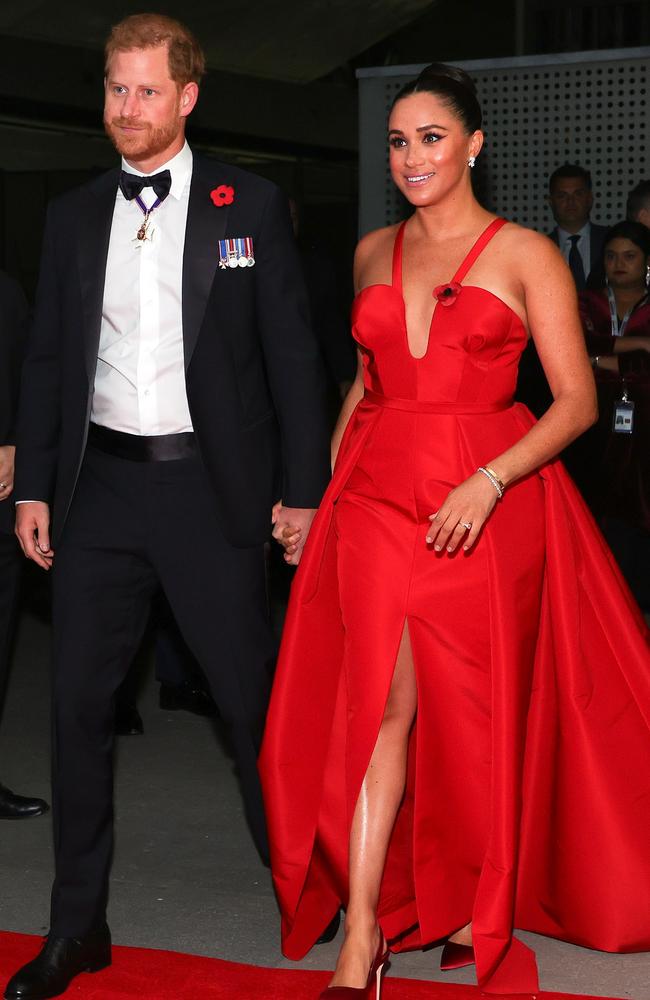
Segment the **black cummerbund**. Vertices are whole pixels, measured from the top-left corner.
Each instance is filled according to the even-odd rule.
[[[194,432],[188,432],[164,435],[143,436],[117,431],[91,422],[89,429],[88,444],[93,447],[115,457],[133,461],[146,462],[169,461],[196,457],[197,451]]]

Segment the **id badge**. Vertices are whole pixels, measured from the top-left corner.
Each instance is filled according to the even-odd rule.
[[[617,400],[614,405],[613,428],[613,433],[629,434],[633,434],[634,418],[634,402],[627,400]]]

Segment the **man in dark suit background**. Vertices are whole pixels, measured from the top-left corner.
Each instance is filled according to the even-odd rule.
[[[590,172],[581,166],[566,163],[554,171],[550,178],[548,199],[556,224],[549,236],[559,247],[571,269],[578,292],[598,280],[597,275],[603,273],[602,257],[607,227],[590,222],[590,217],[593,201],[592,181]]]
[[[106,130],[123,158],[122,166],[53,202],[49,208],[34,323],[25,361],[17,447],[17,532],[26,555],[46,570],[53,566],[54,679],[54,815],[56,868],[49,935],[39,955],[12,978],[4,997],[25,1000],[60,995],[79,971],[100,969],[111,961],[106,912],[112,841],[112,781],[113,699],[141,639],[152,594],[161,586],[187,643],[208,678],[221,717],[230,728],[251,828],[263,855],[267,844],[256,765],[275,653],[267,615],[263,550],[273,516],[277,529],[299,525],[305,538],[329,476],[329,447],[322,372],[286,201],[274,185],[247,172],[194,155],[184,139],[184,125],[197,99],[204,58],[196,41],[182,24],[160,15],[133,15],[114,28],[107,46],[104,117]]]
[[[14,479],[14,453],[15,431],[14,426],[21,362],[28,311],[26,300],[18,283],[4,272],[0,270],[0,717],[2,709],[9,668],[9,656],[22,567],[20,549],[14,534],[14,506],[12,498]],[[20,819],[40,815],[49,808],[43,800],[18,795],[0,783],[0,819]]]
[[[548,199],[556,224],[555,228],[547,235],[558,245],[566,260],[572,273],[578,293],[587,287],[602,287],[604,280],[603,250],[607,227],[590,222],[590,216],[593,203],[592,181],[590,172],[579,165],[566,164],[557,168],[550,177]],[[532,338],[522,355],[519,370],[516,398],[527,405],[538,418],[546,411],[554,400]]]

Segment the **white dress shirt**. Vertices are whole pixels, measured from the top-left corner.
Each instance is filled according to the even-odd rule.
[[[581,236],[576,245],[582,259],[584,274],[587,278],[591,271],[591,223],[588,221],[584,227],[575,234]],[[568,262],[569,255],[571,248],[571,234],[559,226],[557,227],[558,239],[558,245],[563,255]]]
[[[185,382],[182,313],[182,282],[183,256],[193,158],[186,142],[181,152],[154,171],[170,170],[172,186],[167,197],[150,216],[147,240],[139,241],[135,236],[145,218],[136,200],[127,201],[119,188],[116,195],[107,260],[98,357],[91,413],[92,422],[112,429],[137,435],[160,435],[192,431]],[[148,208],[156,201],[152,187],[145,187],[140,197]],[[146,176],[123,160],[122,169],[135,175]]]

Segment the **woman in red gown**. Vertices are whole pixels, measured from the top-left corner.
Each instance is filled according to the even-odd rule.
[[[480,987],[495,993],[537,991],[535,955],[512,935],[515,926],[613,952],[650,949],[650,660],[647,629],[589,513],[555,455],[596,419],[595,393],[570,272],[548,238],[493,217],[474,198],[469,174],[482,145],[480,108],[471,82],[461,70],[434,65],[398,94],[389,119],[390,164],[394,181],[416,209],[409,221],[364,236],[356,253],[353,331],[360,350],[360,372],[339,420],[334,477],[312,527],[293,587],[261,760],[276,891],[282,913],[283,951],[296,960],[308,951],[341,905],[346,908],[346,936],[326,999],[367,995],[380,986],[386,939],[392,952],[451,938],[448,966],[475,959]],[[538,423],[514,398],[518,360],[531,332],[554,394],[554,403]],[[284,538],[290,560],[298,561],[302,538]]]

